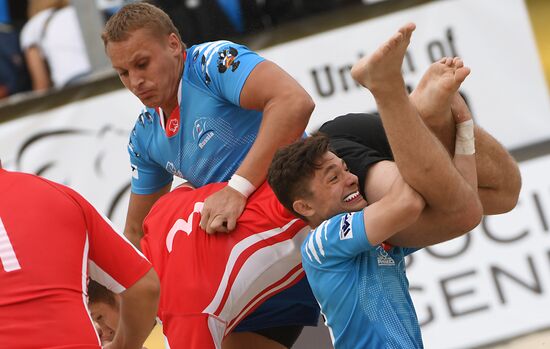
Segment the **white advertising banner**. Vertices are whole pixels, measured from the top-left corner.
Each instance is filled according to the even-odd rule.
[[[471,106],[478,123],[509,148],[514,148],[550,139],[550,110],[549,97],[526,9],[523,0],[449,0],[439,1],[305,38],[264,50],[261,54],[280,65],[299,81],[313,97],[316,103],[316,109],[308,130],[315,130],[325,121],[346,113],[372,111],[376,110],[374,100],[370,94],[354,83],[348,71],[358,58],[371,53],[403,24],[413,22],[417,24],[403,67],[405,82],[410,88],[414,88],[429,65],[443,56],[460,56],[473,71],[460,89]]]
[[[550,225],[550,155],[520,163],[523,184],[518,206],[507,214],[485,217],[482,223],[468,235],[443,244],[430,247],[413,254],[407,269],[413,299],[422,328],[426,348],[465,348],[493,342],[550,327]]]
[[[51,110],[0,124],[0,157],[5,168],[19,171],[39,174],[47,178],[67,185],[78,191],[92,203],[99,210],[110,217],[119,228],[123,227],[127,207],[131,174],[127,145],[130,132],[142,107],[140,101],[125,89],[65,105]]]

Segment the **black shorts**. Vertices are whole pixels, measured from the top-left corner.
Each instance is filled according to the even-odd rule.
[[[364,188],[367,171],[374,164],[383,160],[388,160],[393,161],[393,155],[389,144],[380,118],[378,114],[345,114],[325,123],[320,127],[319,131],[329,136],[331,149],[334,153],[344,160],[351,172],[357,176],[359,180],[360,192],[365,198]]]
[[[263,336],[267,338],[277,342],[287,348],[291,348],[295,343],[303,330],[304,326],[300,325],[288,325],[290,326],[285,326],[268,328],[259,330],[250,331]]]

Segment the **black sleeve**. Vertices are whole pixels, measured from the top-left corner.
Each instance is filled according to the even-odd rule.
[[[393,155],[389,144],[380,118],[378,114],[346,114],[329,121],[322,125],[319,131],[329,136],[331,149],[341,158],[345,161],[350,171],[359,178],[360,192],[365,197],[364,188],[365,180],[367,172],[371,165],[383,160],[388,160],[393,161]]]

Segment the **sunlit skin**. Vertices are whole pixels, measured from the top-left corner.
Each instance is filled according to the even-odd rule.
[[[331,152],[328,152],[322,156],[320,168],[316,170],[314,176],[309,183],[309,188],[312,195],[306,198],[300,198],[294,202],[294,209],[299,213],[306,217],[311,227],[316,227],[326,220],[338,214],[346,212],[353,212],[361,210],[367,206],[367,203],[359,192],[358,178],[350,172],[344,161]]]
[[[93,321],[95,321],[99,327],[100,339],[103,344],[108,343],[112,341],[116,330],[118,326],[119,316],[119,310],[106,303],[102,302],[95,302],[89,304],[90,315],[91,315]]]
[[[117,72],[124,86],[140,99],[142,103],[148,107],[161,107],[168,115],[177,105],[177,95],[179,83],[183,70],[183,45],[175,34],[168,34],[161,40],[157,34],[156,38],[148,29],[142,28],[131,32],[126,40],[118,42],[109,42],[106,47],[106,52],[111,61],[113,67]]]

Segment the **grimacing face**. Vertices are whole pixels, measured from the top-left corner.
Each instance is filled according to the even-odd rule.
[[[162,107],[163,109],[177,101],[178,84],[181,78],[180,73],[183,46],[175,34],[162,36],[154,35],[150,30],[142,28],[131,32],[126,40],[118,42],[107,42],[106,52],[111,61],[113,67],[117,72],[124,86],[140,99],[143,104],[149,107]],[[172,110],[167,110],[168,114]]]
[[[313,178],[309,182],[311,197],[302,199],[311,211],[303,212],[296,211],[306,216],[312,225],[317,225],[326,220],[338,214],[346,212],[353,212],[361,210],[368,205],[359,192],[359,187],[358,178],[349,171],[344,161],[331,152],[328,152],[323,155],[321,162],[321,167],[315,171]]]
[[[89,303],[89,309],[92,319],[99,327],[99,331],[98,331],[102,345],[104,345],[112,341],[116,332],[118,326],[119,318],[119,310],[111,305],[101,301]]]

